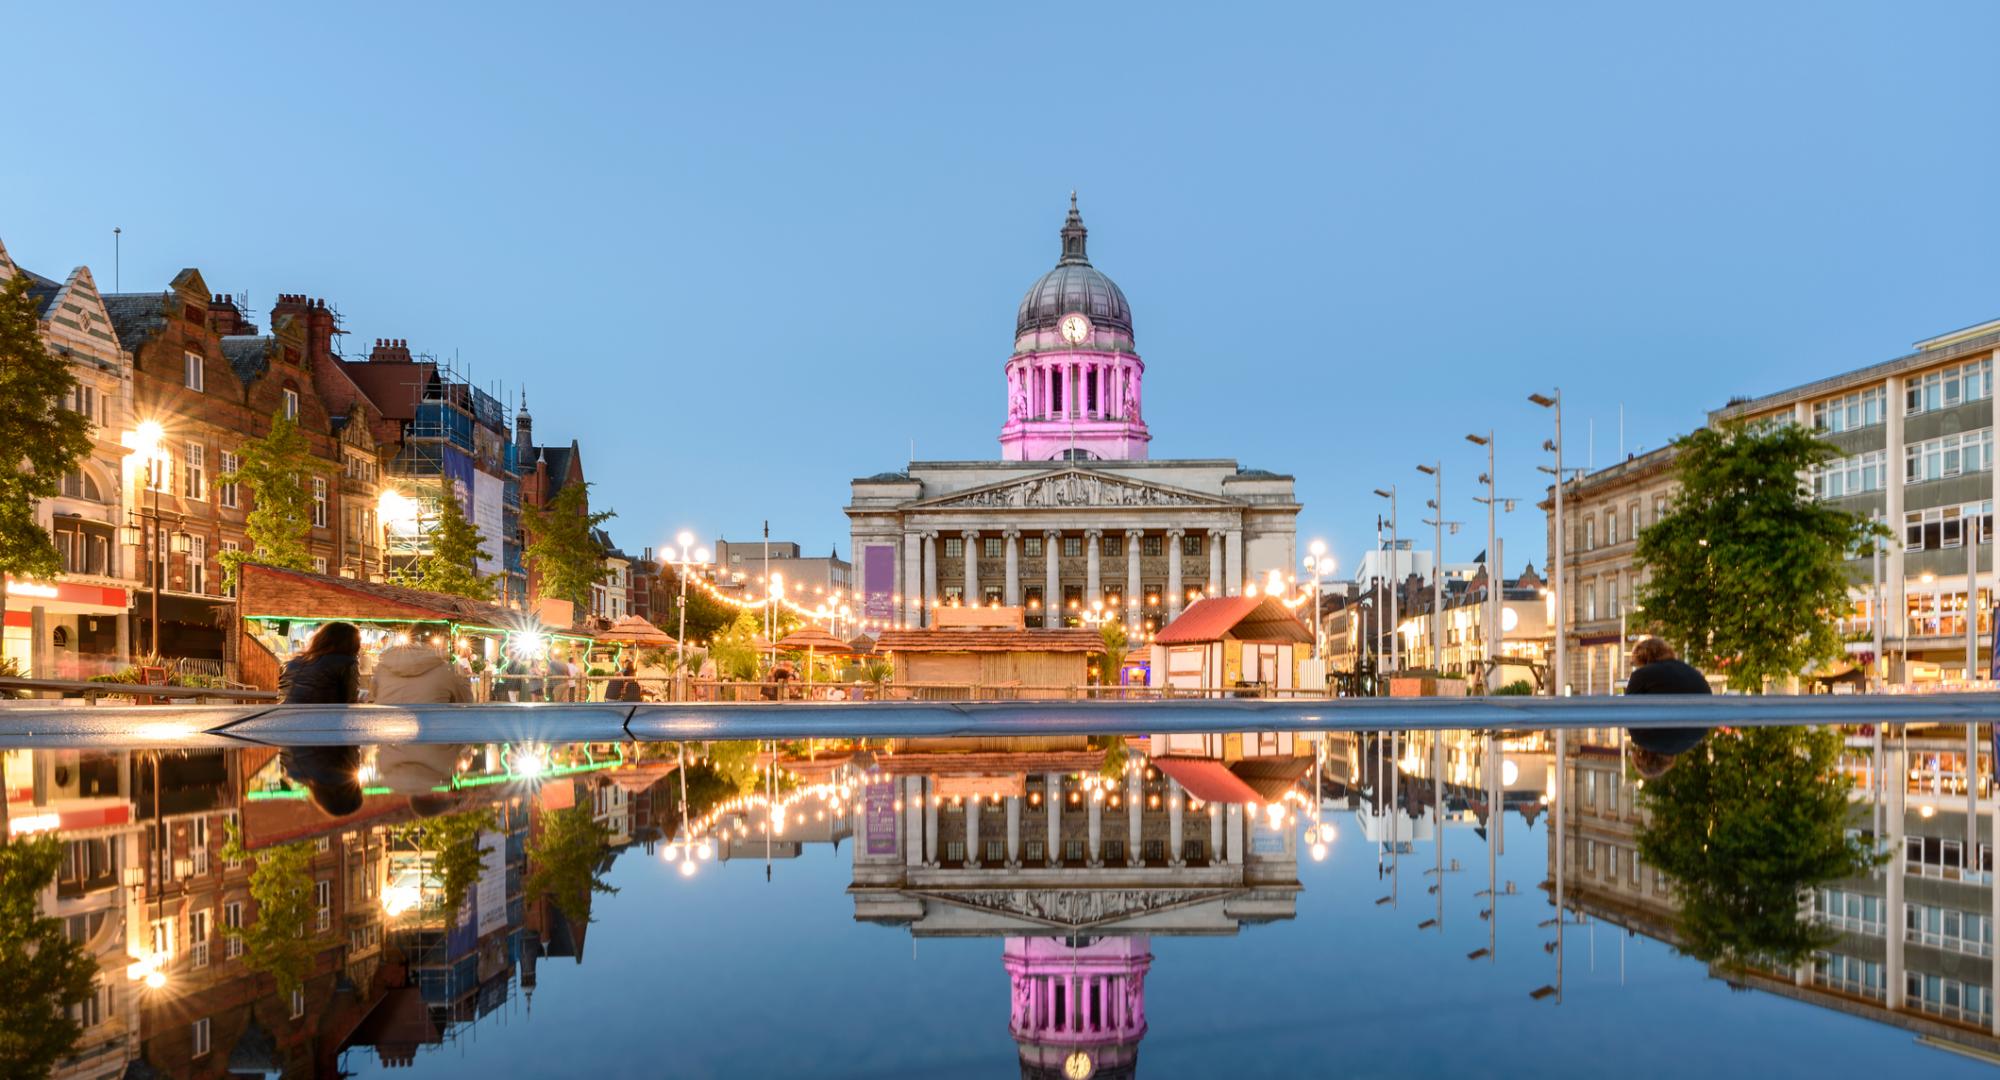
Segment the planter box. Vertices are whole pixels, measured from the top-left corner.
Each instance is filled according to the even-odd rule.
[[[1391,697],[1466,697],[1466,683],[1460,679],[1425,677],[1392,677],[1388,679]]]

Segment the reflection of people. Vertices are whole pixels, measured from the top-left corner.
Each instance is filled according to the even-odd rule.
[[[286,704],[352,704],[357,700],[359,687],[359,656],[361,645],[359,630],[351,623],[331,622],[322,626],[311,638],[305,650],[286,664],[279,678],[279,688]]]
[[[377,704],[462,703],[473,701],[469,681],[432,647],[415,642],[390,647],[377,657],[371,684],[370,701]]]
[[[1648,636],[1634,646],[1631,657],[1633,669],[1626,688],[1627,695],[1652,694],[1712,694],[1711,689],[1705,677],[1694,667],[1679,659],[1665,640]],[[1651,780],[1663,774],[1679,755],[1693,749],[1709,733],[1709,727],[1636,728],[1630,731],[1631,761],[1641,776]]]

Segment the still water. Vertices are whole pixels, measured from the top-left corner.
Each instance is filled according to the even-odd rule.
[[[268,1075],[950,1076],[1581,1075],[1970,1075],[1994,1059],[1991,827],[1966,818],[1963,727],[1886,734],[1779,728],[1713,734],[1678,757],[1652,756],[1620,730],[1546,732],[1274,733],[573,744],[491,743],[179,751],[38,749],[4,753],[12,835],[62,846],[40,907],[95,972],[41,1071],[64,1077]]]

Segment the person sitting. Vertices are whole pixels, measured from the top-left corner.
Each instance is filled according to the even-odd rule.
[[[1669,644],[1657,637],[1646,637],[1634,646],[1631,656],[1633,670],[1627,684],[1626,695],[1677,694],[1712,694],[1708,681],[1697,669],[1678,658]],[[1629,728],[1630,759],[1635,769],[1646,779],[1656,779],[1670,769],[1677,758],[1697,746],[1711,729],[1704,726]]]
[[[469,680],[435,649],[427,645],[412,642],[395,646],[378,655],[371,684],[371,702],[381,704],[466,703],[474,700]]]
[[[622,661],[617,676],[609,681],[606,686],[605,700],[612,702],[638,702],[644,700],[641,688],[635,677],[635,665],[629,657]]]

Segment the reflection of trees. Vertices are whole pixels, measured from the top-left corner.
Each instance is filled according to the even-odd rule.
[[[253,859],[255,864],[248,884],[255,903],[255,918],[242,929],[225,928],[225,934],[243,941],[245,963],[253,970],[271,974],[284,994],[301,986],[317,947],[313,940],[313,926],[316,916],[311,868],[312,854],[303,843],[283,844],[250,852],[243,846],[240,828],[232,821],[227,823],[223,857],[232,860]]]
[[[530,898],[546,894],[572,923],[590,922],[590,898],[593,893],[615,893],[619,890],[605,883],[599,871],[610,833],[606,827],[594,819],[588,806],[581,804],[541,814],[540,831],[526,845],[531,868],[524,890]]]
[[[395,826],[394,837],[419,851],[430,852],[433,870],[440,882],[442,910],[449,914],[458,912],[465,897],[482,872],[484,848],[479,843],[479,833],[497,828],[495,813],[488,808],[414,820]]]
[[[1864,873],[1879,861],[1865,841],[1846,835],[1850,780],[1835,768],[1842,740],[1836,731],[1800,728],[1756,728],[1713,736],[1640,791],[1650,818],[1637,834],[1640,857],[1675,879],[1681,905],[1680,919],[1684,950],[1704,961],[1744,966],[1791,966],[1827,943],[1828,935],[1809,920],[1804,903],[1807,891],[1824,882]]]
[[[83,1028],[66,1011],[90,998],[97,962],[66,937],[61,920],[40,913],[37,896],[52,882],[64,856],[64,845],[52,834],[0,843],[0,988],[0,1076],[46,1075],[80,1038]]]

